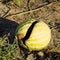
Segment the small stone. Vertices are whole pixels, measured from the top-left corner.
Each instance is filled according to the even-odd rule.
[[[28,60],[35,60],[35,59],[33,55],[34,54],[29,54],[31,55],[27,55],[29,56],[25,59]]]
[[[38,54],[40,57],[44,57],[44,53],[40,51]]]

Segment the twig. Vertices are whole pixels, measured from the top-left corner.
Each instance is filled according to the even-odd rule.
[[[42,6],[38,8],[33,10],[28,11],[20,12],[13,14],[6,15],[5,17],[7,17],[18,14],[22,15],[25,14],[29,13],[40,10]],[[48,5],[46,2],[43,6]]]
[[[6,12],[5,13],[2,17],[6,16],[11,9],[10,8],[7,4],[6,7],[8,7],[8,11]]]

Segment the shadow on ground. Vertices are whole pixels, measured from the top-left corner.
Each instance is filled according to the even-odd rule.
[[[16,28],[17,28],[18,24],[18,23],[15,22],[4,18],[0,18],[0,37],[4,36],[6,34],[10,33],[9,38],[11,44],[13,41],[14,36]]]

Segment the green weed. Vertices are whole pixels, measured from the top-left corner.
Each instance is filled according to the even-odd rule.
[[[18,44],[16,39],[15,39],[13,44],[9,44],[9,40],[7,36],[2,37],[4,38],[0,38],[0,60],[10,60],[15,59],[18,55],[19,53],[18,48]]]

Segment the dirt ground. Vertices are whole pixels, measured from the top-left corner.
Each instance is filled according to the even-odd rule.
[[[48,48],[46,50],[38,51],[29,51],[23,48],[20,48],[20,52],[21,58],[16,60],[60,60],[60,0],[22,0],[21,2],[17,3],[14,1],[13,2],[11,1],[5,0],[7,1],[3,0],[0,0],[0,34],[1,38],[4,34],[6,34],[10,33],[10,42],[13,43],[12,39],[13,41],[15,31],[17,27],[22,21],[32,19],[33,18],[37,20],[42,20],[49,25],[49,26],[51,30],[51,34],[52,32],[51,36],[52,34],[51,41]]]

